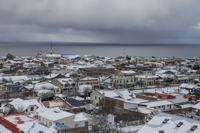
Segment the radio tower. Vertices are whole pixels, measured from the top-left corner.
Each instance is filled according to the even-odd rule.
[[[124,60],[125,58],[125,47],[124,49]]]

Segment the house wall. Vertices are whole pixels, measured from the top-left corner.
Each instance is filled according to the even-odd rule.
[[[157,101],[157,98],[149,97],[142,95],[137,94],[136,97],[137,98],[138,98],[151,101]]]
[[[39,123],[45,126],[50,127],[55,123],[54,121],[47,119],[43,117],[39,116],[38,119]]]
[[[97,86],[99,86],[98,81],[98,79],[94,80],[82,80],[78,81],[78,86],[77,84],[78,87],[82,85],[88,85],[86,84],[89,83],[89,84],[87,84],[92,86],[92,87]]]
[[[175,114],[185,112],[191,112],[192,108],[190,107],[188,108],[177,109],[164,111],[165,112],[171,114]]]
[[[75,115],[71,116],[69,116],[69,117],[58,120],[56,121],[63,124],[69,127],[74,128],[74,123]]]
[[[85,127],[85,125],[86,127],[85,122],[88,122],[88,126],[89,125],[92,123],[90,121],[86,120],[82,121],[76,121],[74,122],[74,126],[75,128],[80,127]]]
[[[136,108],[138,107],[138,104],[130,103],[128,103],[124,102],[124,107],[125,109]]]
[[[103,96],[101,93],[100,93],[96,91],[93,91],[90,96],[91,103],[96,106],[97,106],[101,98],[102,100]]]
[[[28,115],[31,115],[29,114],[34,113],[34,110],[35,112],[38,108],[38,107],[34,105],[30,105],[25,111],[24,109],[24,113]],[[33,107],[33,111],[31,111],[31,107]]]
[[[149,107],[153,109],[166,110],[170,110],[175,109],[175,108],[174,104],[167,105],[164,105],[152,107]],[[170,106],[170,105],[171,105],[171,109]]]

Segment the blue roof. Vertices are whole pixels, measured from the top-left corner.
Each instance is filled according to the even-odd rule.
[[[77,107],[86,105],[86,103],[79,101],[75,99],[69,98],[68,98],[65,100],[73,106],[73,107]]]
[[[55,122],[54,127],[53,128],[58,131],[58,130],[62,130],[71,129],[71,128],[58,122]]]
[[[22,85],[18,85],[18,90],[20,90],[23,86]]]
[[[196,88],[198,89],[194,89],[200,91],[200,88]]]

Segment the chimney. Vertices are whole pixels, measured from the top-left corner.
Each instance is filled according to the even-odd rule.
[[[51,78],[51,73],[50,76]]]
[[[159,133],[164,133],[164,130],[159,130]]]

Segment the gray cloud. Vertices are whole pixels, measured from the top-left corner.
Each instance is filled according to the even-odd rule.
[[[199,32],[200,34],[200,19],[199,14],[200,10],[199,6],[200,2],[199,0],[194,0],[190,1],[186,0],[111,0],[16,0],[0,0],[0,41],[57,41],[80,42],[99,42],[122,43],[199,43],[200,39]]]

